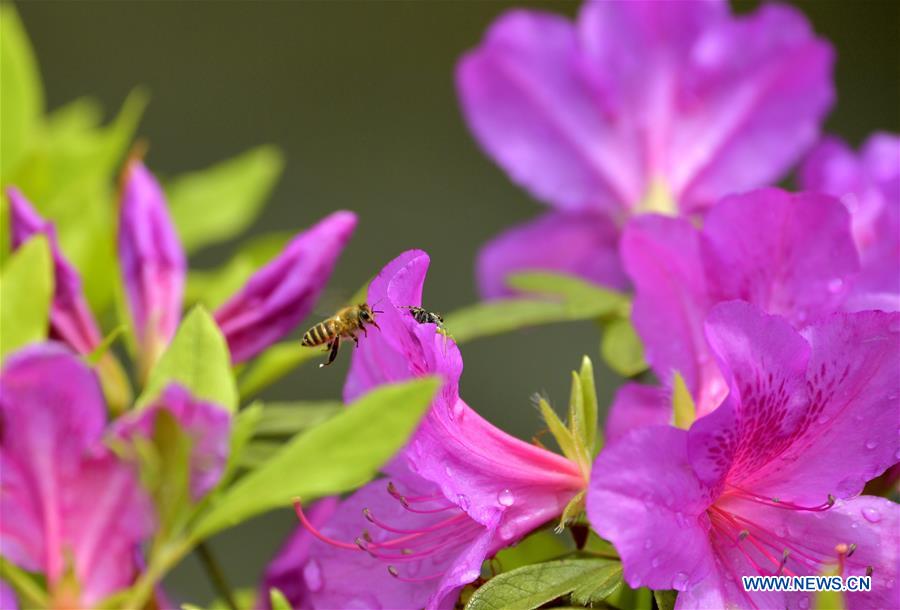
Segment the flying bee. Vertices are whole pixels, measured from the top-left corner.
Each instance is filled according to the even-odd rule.
[[[403,306],[400,308],[409,310],[412,317],[419,324],[434,324],[439,334],[443,335],[444,339],[444,347],[446,350],[446,340],[453,337],[446,328],[443,317],[439,314],[425,309],[421,307],[413,306]]]
[[[302,339],[302,345],[312,347],[325,344],[326,350],[330,350],[329,356],[326,362],[319,365],[320,368],[330,365],[336,358],[342,338],[350,338],[358,345],[357,331],[361,331],[367,336],[366,324],[370,324],[375,327],[381,329],[375,321],[374,313],[384,313],[373,309],[368,304],[363,303],[359,305],[346,307],[340,310],[333,316],[311,327],[304,335]]]

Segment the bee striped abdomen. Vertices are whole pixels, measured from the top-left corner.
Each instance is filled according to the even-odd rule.
[[[331,320],[326,320],[310,328],[305,334],[302,341],[302,344],[310,347],[320,345],[329,341],[333,338],[334,334],[331,327]]]

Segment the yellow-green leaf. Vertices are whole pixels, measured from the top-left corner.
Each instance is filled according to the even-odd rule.
[[[49,327],[49,315],[54,289],[51,254],[47,240],[43,235],[38,235],[28,241],[9,258],[0,275],[0,358],[4,358],[11,352],[28,344],[41,341],[46,338]]]

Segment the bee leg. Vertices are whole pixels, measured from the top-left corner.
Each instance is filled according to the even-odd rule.
[[[367,330],[365,326],[361,323],[360,324],[359,328],[363,331],[365,337],[366,336],[367,338]]]
[[[358,338],[356,335],[351,333],[349,336],[354,342],[356,347],[358,347],[359,343]]]
[[[333,363],[337,356],[339,348],[340,342],[340,337],[336,337],[331,344],[331,349],[328,360],[324,363],[320,363],[319,368],[322,368],[329,365]]]

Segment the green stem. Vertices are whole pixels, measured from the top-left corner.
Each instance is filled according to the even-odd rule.
[[[199,558],[205,569],[210,580],[230,610],[239,610],[238,606],[233,596],[231,588],[228,583],[221,567],[208,545],[204,542],[199,542],[195,549]]]
[[[153,553],[151,562],[140,576],[132,588],[122,607],[127,608],[142,608],[151,594],[153,588],[171,568],[181,560],[194,547],[194,542],[188,538],[163,546],[158,553]]]
[[[42,590],[36,582],[25,572],[10,562],[5,557],[0,557],[0,577],[6,582],[15,590],[19,597],[19,601],[25,607],[48,607],[48,601],[46,592]]]

